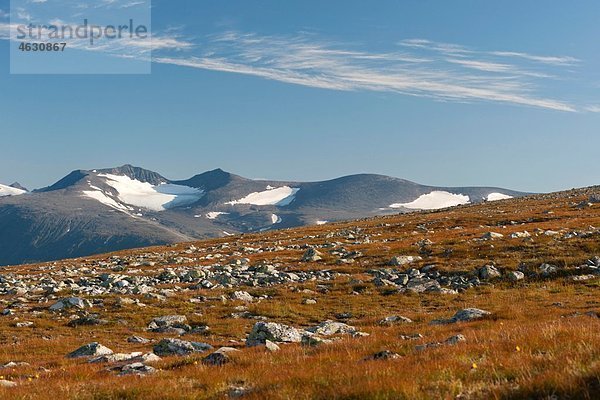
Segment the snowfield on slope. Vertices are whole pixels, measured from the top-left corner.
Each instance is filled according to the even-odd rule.
[[[267,190],[259,192],[254,192],[241,199],[227,202],[224,204],[233,205],[239,204],[260,205],[269,205],[286,206],[290,204],[295,198],[296,193],[299,191],[299,188],[293,188],[286,186],[277,188],[267,187]]]
[[[148,183],[132,179],[127,176],[122,176],[107,174],[98,174],[99,177],[106,178],[106,183],[118,192],[118,200],[126,204],[155,211],[161,211],[178,206],[182,206],[191,204],[199,200],[203,195],[203,191],[198,189],[185,186],[164,183],[159,185],[152,185]],[[87,196],[93,198],[113,207],[116,204],[107,204],[115,201],[97,188],[95,188],[97,193],[89,192],[83,192]]]
[[[119,203],[107,195],[103,191],[99,190],[87,191],[82,192],[85,196],[95,200],[110,207],[123,212],[128,213],[134,210],[131,208]],[[91,187],[95,190],[97,188]]]
[[[223,215],[227,215],[230,213],[224,212],[220,212],[212,211],[214,212],[209,212],[205,214],[206,218],[212,220],[216,219],[218,216]]]
[[[391,208],[403,208],[419,210],[434,210],[466,204],[470,202],[469,196],[442,191],[434,191],[420,196],[412,202],[406,203],[395,203],[388,206]]]
[[[489,194],[486,199],[488,201],[495,201],[508,199],[512,199],[514,197],[500,193],[495,192]]]
[[[21,195],[27,193],[25,190],[15,188],[1,184],[0,185],[0,197]]]

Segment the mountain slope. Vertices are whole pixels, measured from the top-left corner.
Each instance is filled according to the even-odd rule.
[[[116,168],[74,171],[50,186],[29,193],[16,188],[4,189],[12,195],[0,198],[0,265],[66,258],[135,247],[173,243],[188,240],[298,226],[424,209],[435,209],[447,206],[481,202],[487,199],[518,197],[525,193],[497,188],[474,187],[450,188],[426,186],[398,178],[368,174],[353,175],[322,182],[300,182],[252,180],[218,169],[199,174],[187,180],[172,181],[155,172],[128,165]]]

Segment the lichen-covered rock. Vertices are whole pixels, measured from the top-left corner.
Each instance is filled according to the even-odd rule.
[[[487,265],[481,268],[480,268],[478,272],[479,278],[483,280],[487,280],[500,277],[501,275],[500,271],[494,266],[492,265]]]
[[[181,356],[191,354],[197,352],[203,352],[212,349],[210,345],[205,343],[185,341],[180,339],[168,338],[169,339],[164,339],[154,346],[153,350],[156,355],[163,356],[176,355]]]
[[[398,256],[394,257],[389,261],[389,265],[394,266],[401,266],[405,265],[418,261],[422,260],[422,257],[418,256],[409,256],[403,255],[405,256]]]
[[[327,320],[314,327],[306,329],[307,331],[313,333],[317,335],[325,336],[329,336],[337,334],[352,334],[358,331],[355,327],[337,321]]]
[[[465,322],[480,319],[486,316],[491,315],[491,313],[487,311],[475,308],[469,308],[457,311],[454,316],[449,319],[434,320],[430,324],[450,324],[460,322]]]
[[[86,308],[91,307],[91,303],[87,300],[82,298],[76,297],[65,298],[60,300],[54,304],[48,309],[51,311],[61,311],[73,308],[82,309]]]
[[[113,354],[113,351],[105,346],[97,342],[93,342],[83,346],[72,352],[67,355],[68,358],[95,357],[106,355]]]
[[[292,343],[301,341],[302,337],[301,331],[293,327],[281,324],[270,322],[262,322],[262,321],[255,324],[246,341],[247,346],[265,345],[267,339],[277,343],[282,342]]]

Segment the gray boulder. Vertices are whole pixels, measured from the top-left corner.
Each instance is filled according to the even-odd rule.
[[[355,334],[358,330],[354,327],[337,321],[327,320],[314,327],[306,329],[307,331],[317,335],[325,336],[329,336],[337,334]]]
[[[110,349],[97,342],[93,342],[83,346],[72,352],[67,355],[68,358],[94,357],[97,357],[105,355],[113,354],[113,351]]]
[[[275,343],[269,340],[266,340],[265,343],[265,348],[270,352],[276,352],[280,350],[280,347]]]
[[[466,338],[461,334],[457,334],[459,335],[455,335],[449,338],[444,341],[444,344],[449,345],[455,345],[461,342],[466,342]]]
[[[422,260],[422,257],[418,256],[408,256],[404,255],[402,256],[398,256],[394,257],[390,260],[389,265],[394,266],[401,266],[405,265],[418,261]]]
[[[182,315],[169,315],[167,316],[157,317],[152,320],[148,326],[148,330],[153,332],[166,333],[177,334],[181,335],[191,330],[190,326],[186,324],[187,320],[186,316]]]
[[[249,346],[265,345],[267,340],[278,343],[282,342],[287,343],[300,342],[302,338],[302,334],[301,331],[293,327],[281,324],[270,322],[262,322],[262,321],[255,324],[246,341],[246,345]]]
[[[240,352],[237,349],[229,347],[222,347],[202,359],[202,363],[206,365],[221,366],[230,362],[231,362],[230,353]]]
[[[87,308],[92,306],[88,300],[82,298],[76,297],[71,297],[67,298],[63,298],[54,304],[48,309],[51,311],[61,311],[73,308],[82,309]]]
[[[549,264],[545,263],[541,265],[540,264],[539,271],[540,275],[544,277],[547,277],[557,273],[558,269],[556,266]]]
[[[466,322],[475,320],[483,318],[486,316],[491,315],[491,313],[487,311],[475,308],[469,308],[457,311],[454,316],[449,319],[435,320],[430,323],[436,325],[443,324],[450,324],[460,322]]]
[[[490,240],[502,238],[504,237],[504,235],[499,233],[493,232],[486,232],[482,237],[482,239],[486,240]]]
[[[127,364],[121,367],[120,376],[133,375],[146,375],[151,374],[156,372],[155,368],[144,364],[141,362],[134,362],[136,363]]]
[[[313,248],[310,248],[303,254],[302,261],[307,262],[314,262],[318,261],[322,259],[321,254],[317,250]]]
[[[185,341],[183,340],[171,338],[161,340],[158,344],[156,344],[153,349],[155,354],[161,356],[167,356],[174,355],[181,356],[190,354],[198,352],[203,352],[212,349],[210,345],[205,343]]]
[[[397,315],[393,315],[387,317],[383,319],[378,323],[381,325],[389,325],[405,323],[410,323],[414,322],[410,319],[406,317]]]
[[[494,266],[492,265],[487,265],[481,268],[480,268],[478,272],[479,278],[483,280],[487,280],[500,277],[501,275],[500,271]]]
[[[236,291],[231,295],[231,299],[233,300],[237,300],[249,303],[253,302],[254,298],[251,294],[245,291]]]
[[[512,271],[507,274],[509,280],[515,282],[521,280],[522,280],[525,278],[525,274],[523,272],[519,271]]]

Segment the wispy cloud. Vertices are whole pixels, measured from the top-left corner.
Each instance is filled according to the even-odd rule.
[[[496,51],[489,54],[503,57],[520,58],[541,63],[550,65],[565,66],[569,66],[576,65],[582,61],[574,57],[566,56],[542,56],[516,52]]]
[[[576,107],[568,102],[539,94],[542,80],[550,78],[549,74],[527,70],[522,66],[505,62],[496,62],[482,56],[492,53],[477,52],[459,45],[433,42],[421,39],[413,39],[400,42],[401,50],[383,53],[353,50],[336,43],[322,42],[310,36],[265,36],[232,32],[211,36],[203,46],[207,49],[204,54],[185,57],[155,57],[154,62],[200,69],[251,75],[278,81],[317,88],[352,91],[361,90],[402,93],[408,95],[427,97],[439,100],[468,102],[481,101],[501,102],[571,112],[576,111]],[[529,60],[541,63],[555,58],[541,57],[542,60]]]
[[[280,82],[329,90],[389,92],[434,99],[440,101],[469,102],[495,102],[569,112],[583,111],[598,112],[594,107],[580,106],[554,95],[553,84],[555,80],[567,78],[582,61],[570,56],[540,55],[511,51],[481,50],[457,44],[436,42],[425,39],[406,39],[381,52],[368,50],[356,44],[332,42],[307,34],[273,36],[229,31],[194,40],[184,39],[179,30],[161,32],[148,39],[107,41],[91,48],[83,41],[71,41],[68,47],[106,53],[113,56],[140,59],[152,58],[152,62],[189,68],[247,75]],[[96,6],[113,7],[137,6],[138,0],[102,0]],[[10,24],[0,22],[0,39],[8,39],[10,35]]]
[[[594,113],[600,113],[600,105],[594,105],[586,107],[586,111]]]

